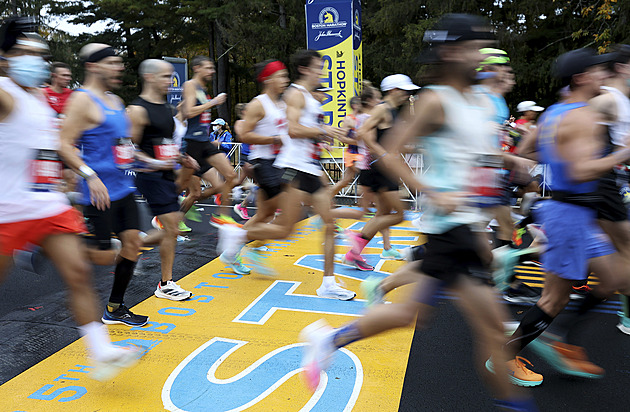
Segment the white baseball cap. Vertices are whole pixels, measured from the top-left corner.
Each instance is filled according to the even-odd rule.
[[[395,89],[399,89],[404,90],[411,91],[420,89],[420,87],[414,84],[409,77],[403,74],[395,74],[386,77],[383,79],[380,86],[382,91],[385,92]]]
[[[523,101],[517,105],[517,111],[519,112],[532,111],[536,112],[540,112],[546,110],[542,107],[536,105],[536,102],[532,101]]]

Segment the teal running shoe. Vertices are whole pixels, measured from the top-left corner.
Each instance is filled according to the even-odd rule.
[[[235,259],[229,259],[224,251],[219,257],[220,260],[231,268],[236,274],[243,275],[250,275],[251,269],[243,264],[241,256],[237,255]]]
[[[274,269],[267,265],[265,261],[263,256],[257,250],[249,249],[244,253],[243,257],[249,266],[251,266],[254,271],[260,274],[265,276],[269,276],[273,277],[279,275]]]
[[[384,295],[383,291],[380,286],[381,278],[371,276],[361,283],[361,289],[363,293],[366,298],[367,302],[366,306],[371,307],[375,305],[384,303]]]
[[[384,249],[380,256],[382,259],[403,260],[404,258],[401,253],[397,250],[393,248],[391,248],[388,250]]]

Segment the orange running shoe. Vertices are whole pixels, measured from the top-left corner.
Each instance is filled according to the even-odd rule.
[[[601,378],[605,375],[604,369],[596,365],[589,360],[585,350],[581,347],[557,341],[544,341],[538,339],[527,345],[556,369],[564,374],[586,378],[596,379]]]
[[[541,384],[543,380],[543,376],[530,370],[525,364],[526,362],[530,367],[534,366],[526,359],[517,355],[516,359],[509,360],[506,364],[511,383],[519,386],[528,387],[537,386]],[[486,367],[491,373],[495,373],[492,361],[492,359],[488,359],[486,363]]]

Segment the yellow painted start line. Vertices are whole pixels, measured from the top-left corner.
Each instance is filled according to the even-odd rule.
[[[133,308],[135,312],[150,316],[149,324],[141,328],[131,328],[121,325],[108,326],[112,340],[120,345],[136,345],[142,347],[144,354],[136,366],[125,371],[110,382],[101,383],[89,378],[91,369],[82,341],[77,341],[24,372],[0,387],[0,410],[5,411],[270,411],[394,411],[398,409],[413,333],[412,328],[395,331],[353,344],[335,354],[333,365],[327,372],[315,394],[308,391],[300,375],[302,345],[298,341],[298,334],[307,325],[323,317],[336,328],[365,311],[359,284],[370,275],[385,277],[404,263],[381,260],[382,239],[376,236],[366,248],[364,257],[376,268],[375,272],[365,272],[337,263],[335,271],[347,288],[358,292],[357,300],[345,302],[317,297],[315,290],[321,285],[323,264],[321,232],[312,224],[311,219],[300,223],[290,239],[267,242],[267,262],[280,274],[274,278],[257,275],[242,276],[234,274],[216,259],[181,279],[178,283],[195,294],[190,300],[178,302],[150,297]],[[391,232],[394,247],[400,248],[419,243],[418,234],[406,221]],[[401,288],[387,296],[389,301],[397,302],[409,291]],[[364,223],[340,220],[342,226],[360,229]],[[344,253],[348,248],[346,241],[337,240],[337,253]]]

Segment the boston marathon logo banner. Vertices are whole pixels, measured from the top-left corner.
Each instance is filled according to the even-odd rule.
[[[181,102],[183,93],[183,83],[187,81],[187,60],[182,58],[168,57],[163,57],[164,60],[171,63],[174,67],[174,71],[171,77],[171,83],[167,97],[168,103],[176,107]]]
[[[352,96],[359,95],[362,75],[361,0],[306,0],[307,48],[319,51],[324,60],[324,77],[321,85],[330,87],[334,90],[330,91],[323,103],[324,121],[327,125],[340,126],[344,118],[350,111],[349,101]]]

